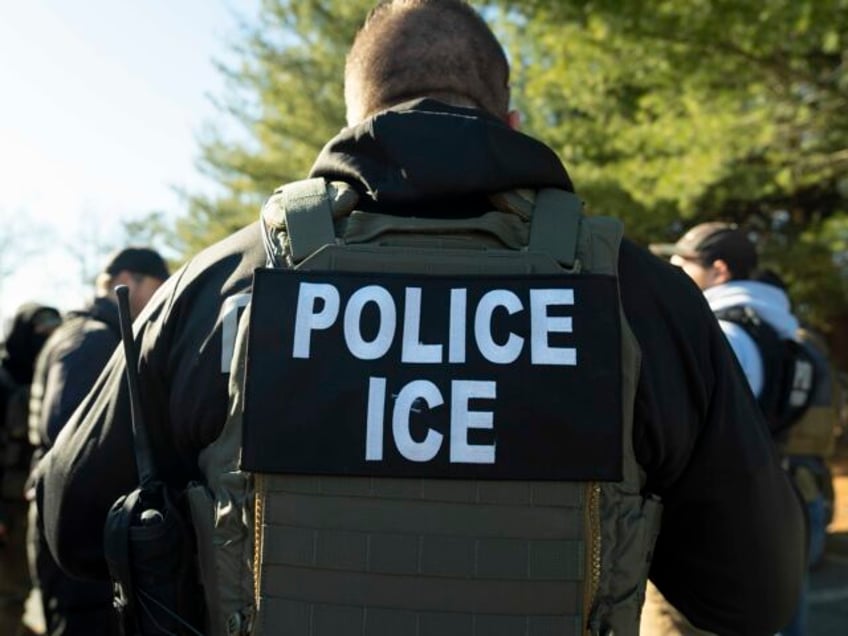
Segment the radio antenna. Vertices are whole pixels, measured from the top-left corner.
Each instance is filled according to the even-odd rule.
[[[132,322],[129,306],[129,288],[125,285],[119,285],[114,288],[118,301],[120,328],[125,358],[126,374],[131,410],[131,422],[134,447],[139,483],[142,488],[151,486],[156,480],[156,471],[153,463],[148,434],[141,406],[139,390],[138,365],[138,355],[133,337]]]

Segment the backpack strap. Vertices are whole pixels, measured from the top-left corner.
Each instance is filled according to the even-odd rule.
[[[756,396],[758,404],[766,417],[773,434],[780,426],[780,388],[782,383],[784,348],[781,337],[771,325],[762,320],[761,316],[749,306],[738,305],[720,309],[713,312],[718,320],[732,323],[741,328],[754,343],[762,365],[763,384]]]
[[[574,194],[560,189],[546,188],[538,191],[531,221],[529,249],[546,253],[568,270],[580,270],[580,264],[577,257],[579,228],[582,218],[582,201]]]
[[[756,399],[766,417],[773,436],[778,440],[799,419],[811,402],[815,379],[813,360],[803,347],[793,339],[784,337],[749,306],[735,306],[713,312],[717,319],[734,323],[741,327],[755,343],[763,365],[763,385]]]
[[[298,263],[325,245],[335,243],[336,237],[333,222],[333,203],[323,177],[294,182],[283,186],[275,194],[275,206],[285,228],[288,239],[288,252],[293,262]],[[574,193],[552,188],[544,188],[537,193],[531,220],[529,250],[546,253],[568,270],[579,270],[581,266],[578,257],[578,241],[580,225],[582,220],[582,202]]]

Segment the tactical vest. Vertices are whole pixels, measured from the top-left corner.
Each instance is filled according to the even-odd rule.
[[[815,367],[814,373],[815,382],[808,408],[788,432],[783,448],[785,455],[798,455],[828,458],[832,456],[835,449],[836,429],[839,422],[839,388],[828,360],[825,354],[809,333],[802,329],[798,333],[800,342],[809,353]]]
[[[736,306],[715,312],[716,318],[738,324],[755,342],[762,361],[764,382],[757,399],[776,441],[783,444],[789,429],[807,412],[816,389],[816,366],[810,351],[799,342],[790,338],[784,338],[750,307]]]
[[[582,217],[579,199],[564,191],[513,192],[491,197],[493,211],[470,219],[411,218],[355,210],[358,197],[348,185],[314,179],[281,187],[263,208],[263,237],[273,269],[256,271],[252,302],[240,321],[230,384],[231,411],[219,439],[202,452],[199,462],[207,483],[191,492],[211,634],[464,634],[636,634],[661,507],[657,498],[643,493],[645,475],[636,462],[632,442],[633,410],[641,353],[618,302],[617,261],[621,232],[618,220]],[[376,356],[384,326],[357,332],[376,305],[388,312],[406,289],[405,308],[442,293],[444,315],[477,303],[477,318],[451,322],[451,340],[435,355],[422,312],[395,316],[393,324],[421,335],[405,341],[403,357],[443,355],[442,363],[410,365],[437,374],[449,360],[471,360],[473,340],[491,359],[502,355],[527,365],[526,378],[511,364],[487,364],[500,373],[497,383],[467,383],[460,364],[453,384],[413,380],[401,389],[372,377],[369,387],[348,370]],[[555,425],[543,430],[530,414],[525,422],[482,414],[492,404],[535,413],[534,378],[566,369],[585,374],[578,386],[562,386],[563,402],[614,415],[614,424],[556,413]],[[571,330],[570,318],[540,310],[540,298],[566,298],[573,287],[575,307],[593,306],[582,290],[607,289],[610,306],[575,315],[575,330],[599,328],[607,337],[586,350],[613,352],[616,369],[606,368],[602,360],[566,360],[569,350],[559,338]],[[318,341],[345,338],[357,356],[313,350],[320,362],[308,367],[309,377],[292,376],[293,390],[260,365],[270,352],[302,352],[277,369],[302,364]],[[451,411],[451,432],[418,427],[418,419]],[[533,314],[519,359],[515,324]],[[298,404],[298,391],[327,395],[327,403]],[[354,413],[333,405],[344,398],[359,408],[368,398],[368,412]],[[602,387],[615,378],[616,394],[597,394],[592,378]],[[327,294],[301,307],[306,287]],[[309,321],[311,341],[297,338],[301,319]],[[267,405],[279,393],[278,409],[251,407],[255,396]],[[278,336],[295,322],[294,340],[281,345]],[[402,373],[406,364],[391,362],[385,374]],[[274,311],[297,311],[277,324]],[[343,437],[367,419],[368,430]],[[543,442],[565,434],[569,444]],[[527,393],[526,403],[515,397],[515,387]],[[330,288],[340,290],[344,312]],[[493,297],[503,304],[481,309]],[[603,432],[606,441],[584,443]],[[428,389],[406,395],[409,386]],[[383,409],[371,407],[375,395]],[[497,332],[494,323],[511,325]]]

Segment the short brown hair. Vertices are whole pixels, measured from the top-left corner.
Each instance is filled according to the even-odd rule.
[[[468,3],[461,0],[384,0],[370,11],[347,56],[345,72],[345,96],[348,124],[354,124],[376,112],[406,100],[428,96],[478,107],[500,118],[506,117],[509,105],[509,66],[502,47],[483,19]]]

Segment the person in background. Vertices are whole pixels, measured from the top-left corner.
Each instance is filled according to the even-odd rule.
[[[131,317],[135,318],[170,274],[160,253],[146,247],[128,247],[111,254],[95,282],[95,296],[86,306],[67,315],[64,323],[51,335],[38,358],[31,390],[29,421],[30,442],[35,446],[36,459],[49,450],[64,425],[92,387],[121,339],[117,300],[114,289],[119,285],[128,286]],[[112,590],[108,583],[82,581],[70,578],[58,567],[44,542],[43,534],[39,532],[36,505],[30,506],[30,518],[28,543],[30,566],[35,585],[31,596],[41,601],[48,636],[101,635],[117,634],[117,626],[112,609]]]
[[[3,546],[0,557],[0,634],[16,635],[23,601],[30,584],[25,555],[26,504],[24,500],[24,486],[30,463],[31,449],[27,439],[27,413],[30,389],[37,355],[50,335],[61,323],[61,313],[55,308],[36,303],[25,303],[17,309],[0,352],[0,487],[0,540]]]
[[[719,316],[719,323],[740,363],[754,395],[759,396],[763,388],[765,375],[762,357],[753,338],[737,322],[720,318],[721,312],[735,307],[751,307],[784,338],[793,338],[800,324],[789,310],[789,304],[784,293],[773,286],[749,279],[757,267],[758,260],[755,248],[744,232],[731,223],[709,222],[694,226],[674,244],[651,244],[651,251],[658,255],[670,257],[670,262],[683,270],[703,292],[711,309]]]
[[[786,453],[785,443],[795,425],[809,413],[815,387],[813,383],[816,367],[821,368],[814,354],[802,344],[800,324],[793,312],[783,284],[776,284],[773,274],[758,273],[758,257],[755,246],[746,233],[732,223],[709,222],[694,226],[674,244],[654,244],[649,247],[657,255],[670,257],[670,262],[683,270],[703,292],[742,368],[751,390],[765,415],[775,442]],[[823,498],[809,486],[809,461],[784,457],[784,466],[792,475],[807,509],[808,541],[808,561],[823,550],[824,524]],[[780,632],[783,636],[801,636],[807,632],[807,580],[794,616]]]

